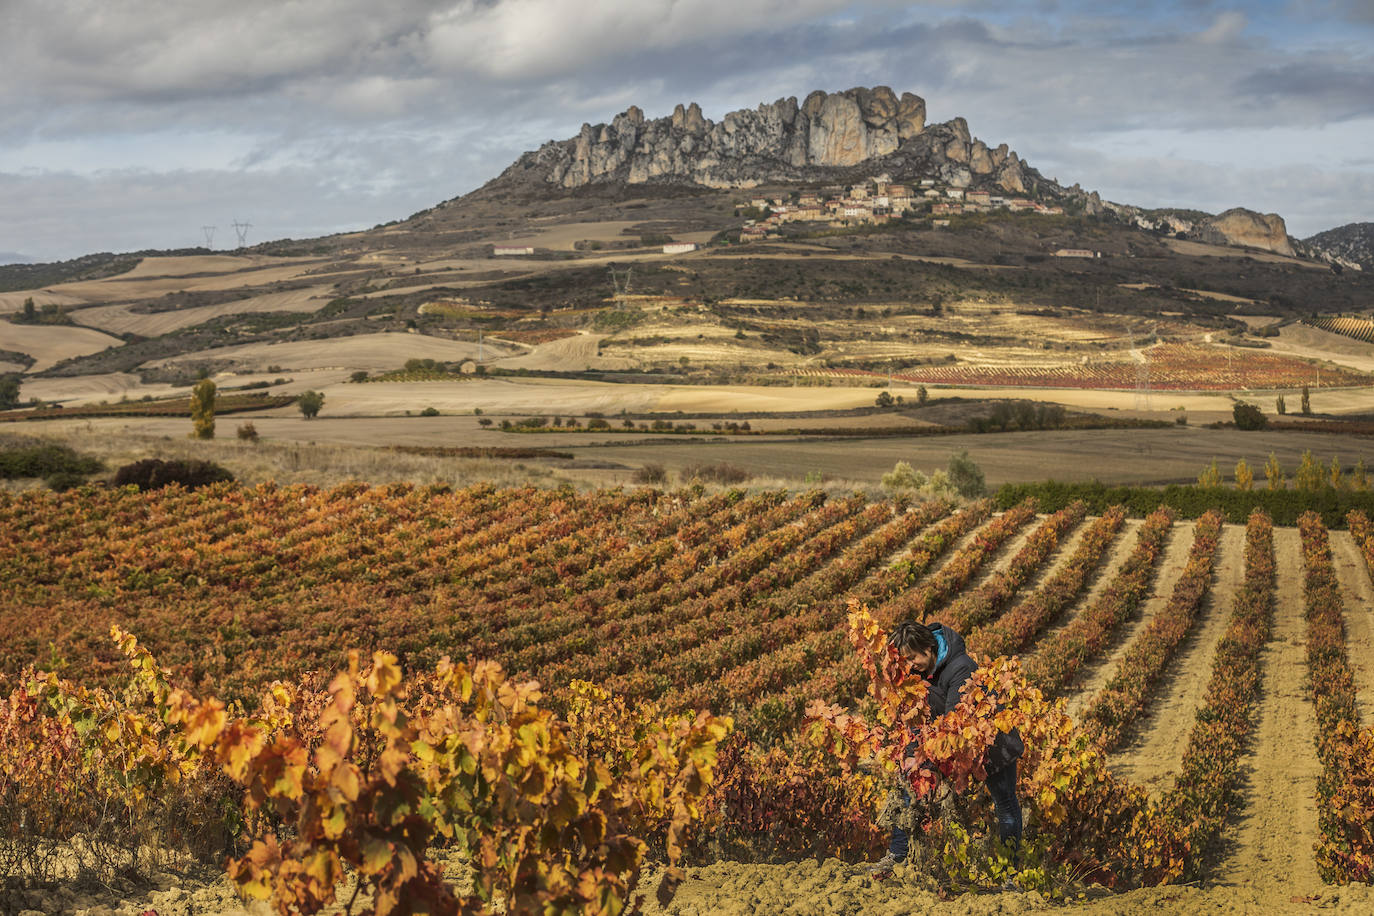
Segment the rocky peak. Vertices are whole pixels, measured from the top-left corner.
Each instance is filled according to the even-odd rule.
[[[1202,241],[1215,244],[1250,247],[1292,257],[1295,253],[1289,240],[1283,218],[1276,214],[1262,214],[1243,208],[1234,208],[1200,221],[1195,228],[1196,235]]]
[[[690,183],[713,187],[747,187],[771,181],[825,180],[828,172],[871,164],[902,179],[931,176],[961,187],[982,183],[1010,192],[1025,193],[1027,176],[1020,161],[1004,144],[993,149],[972,137],[962,117],[940,125],[926,125],[926,101],[909,92],[898,95],[886,85],[870,88],[858,87],[835,93],[811,92],[800,104],[793,96],[727,114],[717,123],[705,118],[696,102],[677,106],[669,117],[649,120],[634,106],[604,125],[585,124],[575,138],[551,143],[517,161],[502,178],[517,176],[568,190],[595,183]]]

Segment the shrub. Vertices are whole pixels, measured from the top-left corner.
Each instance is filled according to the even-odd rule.
[[[479,426],[484,427],[489,427],[494,423],[490,418],[482,417],[477,420]]]
[[[298,398],[298,406],[305,419],[311,419],[316,417],[322,407],[325,397],[323,393],[311,389],[302,393]]]
[[[96,458],[79,454],[67,446],[48,444],[6,449],[0,452],[0,478],[47,478],[60,474],[88,475],[103,470],[103,464]]]
[[[117,486],[134,486],[141,490],[157,489],[172,484],[177,484],[187,489],[194,489],[216,483],[234,481],[234,475],[225,468],[212,462],[200,460],[168,460],[149,458],[121,467],[116,471],[113,482]]]
[[[58,492],[63,492],[82,485],[86,482],[86,477],[81,474],[69,471],[63,471],[48,476],[45,480],[45,484],[51,489]]]
[[[947,468],[949,482],[959,494],[965,497],[981,496],[986,490],[985,476],[980,467],[970,459],[966,449],[950,456]]]
[[[602,418],[593,418],[587,421],[586,428],[589,430],[602,430],[611,428],[611,424],[606,420]]]
[[[259,438],[259,434],[254,424],[250,421],[238,425],[236,429],[238,439],[251,442],[257,442]]]
[[[687,466],[682,470],[681,475],[684,481],[696,480],[724,484],[737,484],[747,481],[751,475],[743,469],[725,462],[720,462],[715,464],[696,464]]]
[[[1267,419],[1257,406],[1239,401],[1233,407],[1233,417],[1236,427],[1241,430],[1257,430],[1264,429],[1267,424]]]
[[[350,381],[357,383],[365,382],[369,377],[368,371],[364,370],[359,370],[352,373],[350,377]]]
[[[661,484],[667,481],[667,472],[662,464],[650,463],[641,467],[634,472],[633,478],[634,482],[642,484]]]
[[[425,408],[420,412],[420,416],[425,417],[439,416],[440,412],[436,407],[431,406]]]
[[[885,490],[892,491],[911,489],[920,489],[928,482],[925,474],[916,470],[907,462],[898,460],[894,466],[893,470],[881,477],[881,485]]]

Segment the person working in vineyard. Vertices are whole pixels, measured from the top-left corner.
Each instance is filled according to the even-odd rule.
[[[963,638],[956,632],[937,623],[923,624],[908,621],[897,625],[887,640],[912,665],[912,671],[928,681],[927,703],[932,717],[944,715],[958,704],[965,684],[978,667],[967,652]],[[985,762],[986,784],[993,801],[1001,840],[1015,848],[1019,845],[1022,832],[1022,815],[1017,793],[1017,761],[1025,747],[1015,730],[1007,733],[999,733],[988,751]],[[910,839],[908,831],[894,823],[887,855],[870,869],[873,877],[884,878],[891,874],[893,867],[907,857]],[[910,805],[911,799],[906,787],[900,786],[905,804]]]

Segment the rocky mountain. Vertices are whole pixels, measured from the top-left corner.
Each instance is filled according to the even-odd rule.
[[[493,190],[521,184],[568,190],[595,184],[681,183],[715,188],[750,187],[766,183],[820,181],[841,178],[860,167],[869,175],[884,171],[898,181],[932,177],[955,187],[988,187],[1020,195],[1041,178],[1004,144],[992,148],[972,136],[963,118],[928,126],[924,99],[910,93],[896,94],[886,86],[858,88],[835,93],[813,92],[800,103],[793,97],[730,113],[716,123],[704,117],[698,104],[678,105],[671,116],[649,120],[634,106],[605,124],[584,124],[577,137],[549,143],[523,155],[491,184]]]
[[[1242,208],[1233,208],[1220,214],[1203,219],[1194,227],[1194,235],[1201,241],[1214,244],[1255,248],[1293,257],[1295,253],[1290,241],[1284,220],[1277,214],[1262,214]]]
[[[1346,262],[1360,266],[1363,270],[1374,270],[1374,222],[1362,222],[1349,224],[1319,233],[1303,240],[1303,243],[1316,251],[1327,255],[1336,263]]]

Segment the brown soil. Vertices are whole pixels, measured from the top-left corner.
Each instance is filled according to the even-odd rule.
[[[1066,695],[1066,708],[1070,716],[1076,718],[1090,703],[1111,678],[1115,676],[1121,660],[1151,619],[1167,604],[1179,574],[1186,564],[1192,542],[1187,525],[1175,525],[1170,533],[1160,571],[1154,583],[1154,591],[1126,624],[1122,636],[1114,649],[1083,669],[1078,687]]]
[[[1113,544],[1109,546],[1106,558],[1100,563],[1090,586],[1077,603],[1063,612],[1060,617],[1037,638],[1033,647],[1023,656],[1023,660],[1033,657],[1038,647],[1042,646],[1079,616],[1082,610],[1092,605],[1115,577],[1126,560],[1135,548],[1139,532],[1144,520],[1128,519],[1123,524]]]
[[[1195,713],[1210,681],[1216,645],[1229,624],[1230,602],[1243,580],[1245,535],[1245,526],[1229,525],[1223,527],[1213,568],[1213,587],[1190,633],[1179,647],[1154,702],[1138,723],[1135,740],[1123,746],[1113,763],[1113,770],[1117,775],[1157,793],[1167,791],[1181,766],[1181,760],[1194,724]],[[1167,581],[1170,592],[1188,558],[1185,551],[1182,561],[1159,578],[1160,583]],[[1183,526],[1176,526],[1175,541],[1185,541],[1190,548],[1192,539]],[[1161,585],[1157,598],[1161,607],[1169,600],[1169,593]]]
[[[1347,652],[1353,669],[1358,702],[1363,722],[1368,725],[1374,718],[1374,591],[1364,558],[1349,531],[1331,531],[1329,535],[1334,564],[1343,600],[1346,628]]]
[[[1257,893],[1272,892],[1276,899],[1285,900],[1292,894],[1332,894],[1336,889],[1323,887],[1316,869],[1313,848],[1319,836],[1316,815],[1316,784],[1321,771],[1315,748],[1315,715],[1306,692],[1305,627],[1299,533],[1294,529],[1274,529],[1277,567],[1273,634],[1262,655],[1262,696],[1257,730],[1248,763],[1249,775],[1229,847],[1217,873],[1220,884]]]

